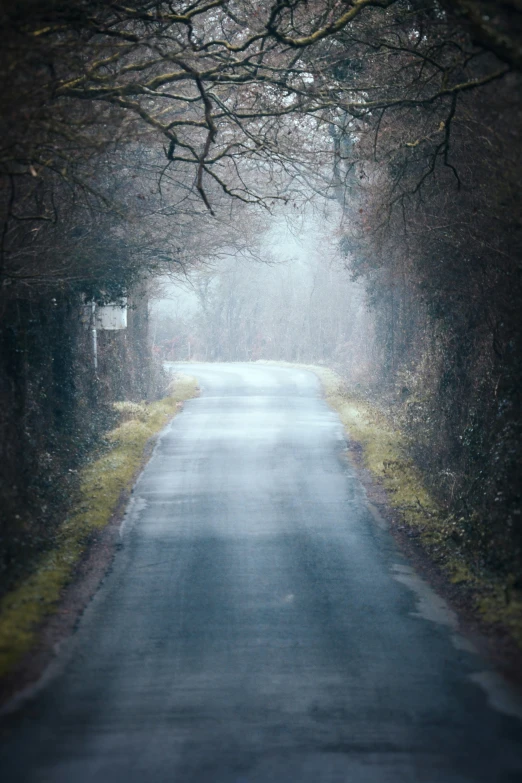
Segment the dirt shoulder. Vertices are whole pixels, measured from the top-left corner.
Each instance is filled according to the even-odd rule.
[[[68,584],[64,588],[51,614],[46,615],[34,632],[34,639],[30,648],[22,654],[11,670],[0,681],[0,706],[8,702],[11,698],[36,682],[59,652],[61,644],[74,632],[82,614],[103,580],[109,569],[119,544],[119,532],[126,506],[131,494],[130,490],[123,493],[119,504],[106,528],[93,535],[87,544],[84,553],[75,565]],[[148,459],[157,439],[152,438],[144,455],[143,466]]]

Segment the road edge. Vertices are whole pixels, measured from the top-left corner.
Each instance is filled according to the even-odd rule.
[[[365,490],[371,508],[385,525],[401,550],[424,580],[456,612],[462,630],[482,656],[491,662],[492,666],[522,693],[522,602],[516,599],[506,606],[504,585],[489,574],[473,574],[473,567],[452,539],[451,524],[423,486],[421,474],[408,457],[401,433],[388,422],[382,411],[360,394],[350,391],[340,375],[328,366],[280,361],[258,360],[260,364],[291,367],[312,372],[320,381],[325,402],[338,414],[346,434],[347,456]],[[407,504],[408,492],[414,497],[414,503]],[[409,490],[396,486],[410,482]],[[433,532],[436,517],[438,529]]]
[[[119,530],[136,481],[148,462],[163,431],[183,408],[184,402],[200,393],[196,379],[187,377],[176,388],[170,387],[167,397],[147,407],[153,412],[151,427],[154,431],[143,440],[145,432],[142,428],[138,460],[103,520],[96,519],[80,533],[80,545],[73,547],[67,569],[63,571],[60,562],[56,566],[56,574],[52,573],[52,552],[46,555],[44,566],[40,563],[30,575],[2,600],[2,605],[27,584],[43,569],[57,580],[55,597],[47,601],[36,594],[30,596],[30,623],[25,621],[26,609],[22,603],[19,619],[14,606],[14,621],[28,626],[26,642],[18,645],[13,638],[12,649],[7,651],[12,661],[0,678],[0,709],[8,709],[10,702],[25,690],[34,686],[58,655],[64,642],[74,633],[82,615],[108,573],[120,544]],[[85,517],[81,499],[71,510],[70,517],[74,522],[78,507]],[[9,642],[6,625],[3,648],[4,654]],[[136,420],[127,418],[125,424]],[[12,627],[13,618],[9,618]]]
[[[506,608],[504,601],[503,588],[494,577],[487,574],[475,575],[472,571],[472,565],[455,546],[447,530],[433,534],[429,531],[436,521],[444,523],[444,514],[422,486],[422,476],[412,466],[408,456],[397,454],[398,459],[378,470],[368,454],[374,446],[372,436],[357,427],[357,416],[374,417],[377,427],[383,423],[382,412],[373,409],[367,400],[342,391],[342,378],[334,371],[327,367],[307,366],[320,379],[326,403],[337,412],[347,434],[347,452],[349,460],[364,488],[369,502],[375,509],[399,547],[420,575],[436,593],[442,597],[457,614],[461,630],[471,641],[482,657],[490,661],[496,670],[522,693],[522,638],[520,634],[520,619],[522,608],[518,603]],[[402,493],[397,503],[396,483],[407,481],[419,482],[413,491],[426,492],[412,514],[401,505]],[[352,416],[343,415],[343,408],[348,404],[353,410]],[[508,622],[514,616],[515,623]]]

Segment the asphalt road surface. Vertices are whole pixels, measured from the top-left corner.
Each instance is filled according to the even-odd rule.
[[[189,372],[200,379],[202,392],[166,430],[135,488],[112,569],[82,618],[79,628],[45,681],[2,721],[1,783],[367,783],[513,783],[522,781],[522,708],[512,693],[457,632],[454,616],[415,574],[367,504],[363,490],[344,456],[344,435],[337,416],[324,404],[315,375],[298,369],[245,364],[190,365]]]

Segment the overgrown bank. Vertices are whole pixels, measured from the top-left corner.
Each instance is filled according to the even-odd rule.
[[[148,332],[148,298],[145,286],[141,284],[129,292],[128,325],[126,329],[112,332],[97,331],[97,368],[94,364],[92,326],[86,317],[85,296],[81,291],[50,289],[40,294],[32,293],[4,296],[0,306],[0,597],[25,574],[32,564],[50,545],[78,487],[78,471],[103,439],[105,433],[116,426],[118,418],[112,404],[117,400],[156,400],[167,382],[150,352]]]
[[[327,402],[337,411],[351,438],[362,447],[364,466],[386,491],[389,503],[400,519],[401,525],[450,584],[458,587],[476,619],[489,626],[501,626],[522,651],[522,595],[516,582],[516,575],[490,569],[485,566],[481,540],[471,535],[467,537],[462,535],[463,521],[437,501],[429,490],[426,477],[415,464],[411,456],[412,445],[379,406],[350,389],[338,374],[327,368],[311,365],[310,369],[318,375],[322,382]]]
[[[107,434],[105,451],[81,470],[79,496],[56,534],[52,548],[38,560],[31,575],[4,596],[0,604],[0,677],[9,674],[21,658],[34,644],[42,621],[54,611],[64,588],[74,576],[76,567],[89,545],[92,535],[106,526],[120,503],[132,486],[134,480],[143,463],[147,444],[179,410],[183,401],[196,395],[197,385],[195,379],[185,376],[180,376],[171,383],[168,396],[153,403],[117,403],[115,407],[121,422]]]

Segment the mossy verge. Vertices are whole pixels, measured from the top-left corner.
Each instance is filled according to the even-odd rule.
[[[64,589],[73,575],[75,567],[83,554],[93,533],[104,528],[110,521],[122,494],[130,486],[143,463],[145,448],[150,439],[159,433],[180,409],[183,401],[195,396],[198,384],[194,378],[181,375],[170,384],[168,396],[154,403],[117,403],[115,407],[120,413],[120,425],[107,434],[108,451],[81,469],[79,498],[59,530],[53,548],[40,559],[30,576],[4,597],[0,604],[0,677],[7,675],[15,668],[21,657],[32,648],[37,639],[38,629],[45,617],[53,613]]]
[[[400,517],[400,525],[406,529],[448,581],[466,595],[466,602],[477,619],[490,626],[497,625],[506,629],[517,646],[522,650],[522,598],[519,590],[514,590],[509,581],[483,569],[471,549],[463,544],[460,521],[440,507],[426,488],[422,475],[408,455],[407,441],[403,435],[377,406],[349,388],[338,374],[326,367],[282,362],[265,362],[309,370],[318,376],[323,386],[326,401],[338,414],[351,439],[361,445],[365,469],[385,488],[390,505]]]
[[[332,371],[321,367],[311,367],[322,382],[328,404],[337,411],[343,424],[353,439],[361,445],[365,467],[380,482],[387,492],[390,504],[400,515],[404,526],[414,533],[416,541],[451,583],[466,591],[473,613],[486,624],[499,624],[507,629],[517,645],[522,649],[522,601],[506,580],[484,570],[477,563],[472,551],[461,544],[461,527],[458,519],[444,511],[430,495],[425,486],[422,475],[408,456],[406,439],[377,407],[345,387],[340,377]]]

